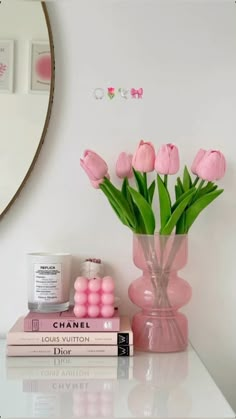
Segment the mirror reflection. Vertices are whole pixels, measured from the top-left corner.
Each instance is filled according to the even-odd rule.
[[[1,123],[0,144],[0,216],[4,214],[14,200],[28,176],[42,144],[49,118],[52,99],[54,70],[53,65],[53,53],[51,33],[45,4],[39,2],[18,0],[4,1],[0,2],[0,119]]]

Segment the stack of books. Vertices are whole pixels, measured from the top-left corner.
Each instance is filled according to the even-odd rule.
[[[114,316],[110,318],[84,318],[78,319],[74,315],[72,306],[68,311],[57,313],[38,313],[30,312],[24,317],[20,317],[7,334],[7,356],[11,357],[14,356],[49,356],[60,357],[83,356],[133,356],[133,335],[129,318],[124,316],[119,316],[118,310],[116,310]]]

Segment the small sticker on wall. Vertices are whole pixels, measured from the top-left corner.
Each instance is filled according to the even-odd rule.
[[[113,87],[108,87],[107,92],[107,96],[108,94],[109,99],[113,99],[115,96],[115,88]]]
[[[120,94],[120,96],[124,99],[128,99],[129,95],[129,89],[123,88],[119,88],[118,90]]]
[[[95,99],[100,100],[104,98],[104,89],[102,88],[96,88],[93,93]]]
[[[131,99],[138,99],[136,100],[142,99],[144,94],[144,90],[142,87],[138,88],[131,87],[133,88],[119,87],[117,90],[115,87],[111,86],[107,88],[100,87],[96,87],[93,91],[93,97],[97,100],[107,99],[112,100],[115,98],[119,98],[124,100]]]
[[[139,89],[132,88],[130,92],[131,93],[131,97],[134,99],[142,99],[143,95],[143,88],[139,88]]]

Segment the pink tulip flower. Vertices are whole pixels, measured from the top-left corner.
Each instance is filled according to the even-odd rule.
[[[155,150],[153,144],[150,142],[145,142],[141,140],[135,153],[132,159],[132,165],[134,168],[136,170],[144,173],[151,172],[154,170],[155,157]]]
[[[116,164],[116,175],[120,178],[122,179],[126,177],[130,179],[133,175],[132,166],[132,155],[122,151],[118,157]]]
[[[179,159],[179,154],[178,149],[175,145],[171,144],[166,144],[161,146],[157,153],[155,161],[155,169],[159,174],[170,175],[175,174],[178,172],[180,164]]]
[[[92,180],[90,181],[92,186],[96,189],[99,189],[100,188],[100,184],[103,182],[104,178],[102,178],[102,179],[94,181]]]
[[[199,150],[194,159],[191,167],[191,170],[193,174],[197,175],[197,167],[200,162],[204,156],[206,152],[207,151],[203,149],[199,149]]]
[[[108,167],[106,163],[99,155],[94,152],[90,150],[85,150],[83,159],[80,159],[80,164],[81,166],[87,174],[90,180],[93,181],[98,181],[106,176],[108,172]]]
[[[226,161],[224,156],[220,151],[216,150],[210,150],[205,153],[203,157],[198,164],[196,168],[196,173],[198,177],[204,180],[209,181],[213,181],[221,179],[224,176],[226,168]]]
[[[99,189],[100,188],[100,184],[104,181],[104,178],[94,181],[92,180],[90,180],[91,184],[95,189]],[[105,177],[108,179],[110,179],[110,175],[107,173]]]

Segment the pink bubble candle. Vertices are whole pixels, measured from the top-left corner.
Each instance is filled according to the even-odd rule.
[[[114,301],[115,299],[114,294],[115,286],[113,278],[110,276],[106,276],[102,278],[98,277],[90,279],[84,276],[78,276],[74,284],[75,293],[74,296],[74,312],[75,316],[79,318],[88,317],[95,318],[100,317],[109,318],[114,315]]]

